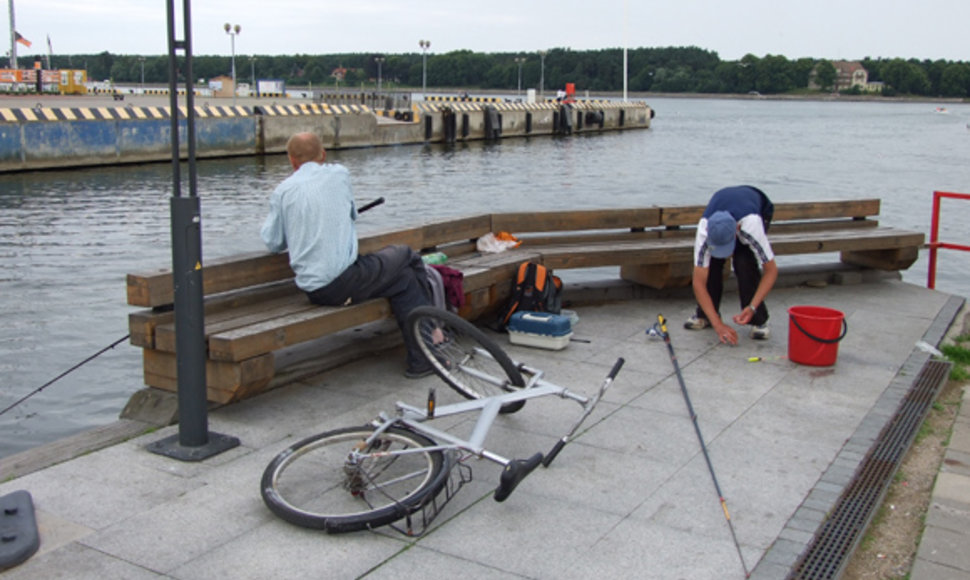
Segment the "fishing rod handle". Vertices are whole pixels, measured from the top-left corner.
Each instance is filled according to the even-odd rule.
[[[386,199],[382,196],[368,203],[361,207],[357,210],[358,214],[362,213],[366,211],[384,203]]]

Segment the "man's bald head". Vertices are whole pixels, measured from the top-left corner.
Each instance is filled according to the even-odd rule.
[[[294,135],[288,140],[286,149],[292,166],[297,169],[304,164],[311,161],[321,163],[325,161],[326,155],[322,142],[317,135],[309,132],[302,132]]]

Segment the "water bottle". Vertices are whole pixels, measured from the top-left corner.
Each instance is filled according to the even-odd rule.
[[[437,265],[444,264],[447,260],[447,256],[442,252],[436,252],[423,255],[422,258],[425,264],[433,265]]]

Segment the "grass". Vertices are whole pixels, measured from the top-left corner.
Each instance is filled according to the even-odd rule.
[[[970,370],[967,369],[970,364],[970,348],[964,345],[970,341],[970,334],[963,334],[954,338],[954,344],[950,344],[942,345],[940,350],[944,354],[945,358],[953,363],[953,367],[950,373],[950,379],[955,381],[964,382],[970,380]]]

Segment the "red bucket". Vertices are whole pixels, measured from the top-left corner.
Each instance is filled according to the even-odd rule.
[[[838,343],[846,336],[847,326],[843,313],[837,310],[816,306],[793,306],[788,309],[790,318],[788,358],[794,362],[806,365],[819,366],[830,366],[835,364],[838,352]]]

